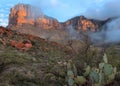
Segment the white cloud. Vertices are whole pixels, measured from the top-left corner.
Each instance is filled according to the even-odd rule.
[[[0,26],[7,26],[8,24],[8,19],[5,19],[1,18],[0,21]]]
[[[95,7],[92,7],[88,8],[84,14],[86,17],[91,18],[102,20],[108,19],[108,18],[112,17],[116,17],[120,16],[120,9],[119,11],[120,5],[119,6],[120,1],[118,0],[107,0],[102,2],[105,2],[101,4],[97,4]],[[100,0],[101,2],[103,1],[101,0]]]
[[[2,22],[4,23],[0,23],[0,26],[3,26],[5,27],[9,24],[4,22]]]
[[[8,4],[10,3],[6,4],[6,6],[11,7],[14,5],[12,4]]]
[[[10,10],[10,8],[5,8],[5,10]]]
[[[50,0],[50,2],[52,6],[56,6],[59,2],[58,0]]]

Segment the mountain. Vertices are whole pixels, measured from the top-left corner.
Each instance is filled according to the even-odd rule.
[[[79,36],[79,33],[86,31],[90,31],[95,32],[100,30],[100,28],[108,21],[101,21],[93,19],[88,19],[83,16],[78,16],[70,19],[65,22],[60,22],[56,19],[43,14],[41,10],[28,4],[18,4],[11,8],[11,9],[9,17],[9,23],[8,28],[12,29],[13,30],[17,30],[15,31],[27,34],[30,34],[36,36],[41,37],[50,41],[54,41],[60,43],[64,43],[65,45],[68,41],[69,40],[74,39],[81,40],[81,33]]]
[[[93,19],[88,19],[83,16],[79,16],[75,17],[66,21],[65,23],[64,21],[64,26],[66,27],[70,25],[72,25],[74,29],[79,30],[85,30],[94,31],[98,31],[102,25],[103,26],[106,22],[105,21],[101,21]]]
[[[57,28],[55,27],[60,28],[60,26],[59,22],[55,19],[47,16],[42,13],[41,10],[27,4],[18,4],[14,6],[11,10],[9,17],[9,27],[14,26],[20,26],[25,24],[32,25],[36,27],[48,29]]]
[[[16,5],[12,8],[11,9],[9,17],[9,23],[8,27],[17,26],[19,27],[26,24],[31,25],[35,27],[46,29],[61,29],[66,28],[70,25],[72,25],[74,29],[79,30],[90,30],[91,28],[91,31],[95,31],[105,23],[102,21],[95,20],[91,19],[88,19],[83,16],[74,17],[74,18],[68,20],[68,21],[60,23],[57,19],[44,15],[41,10],[37,8],[27,4],[18,4]]]

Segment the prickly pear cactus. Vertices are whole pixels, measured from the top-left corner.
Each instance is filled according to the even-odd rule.
[[[72,70],[71,64],[72,63],[68,62],[67,67],[67,81],[69,86],[73,86],[74,82],[74,79],[73,81],[74,77],[74,74]]]
[[[73,86],[74,82],[74,80],[70,77],[68,77],[67,80],[69,86]]]
[[[86,80],[83,76],[78,76],[77,73],[77,69],[74,64],[73,65],[71,61],[71,63],[69,62],[68,61],[67,68],[67,81],[69,86],[76,86],[76,84],[82,85],[83,84],[87,81]]]
[[[71,70],[71,63],[69,61],[67,64],[67,70]]]
[[[117,73],[117,69],[118,68],[114,67],[113,72],[115,75]]]
[[[67,71],[67,76],[73,78],[74,78],[74,75],[72,71],[70,70]]]
[[[89,75],[91,69],[89,65],[84,69],[85,71],[83,74],[85,77]]]
[[[104,74],[101,69],[99,72],[99,85],[102,86],[104,85],[105,77],[104,79]]]
[[[83,76],[78,76],[77,71],[77,69],[75,65],[71,63],[73,62],[70,61],[68,62],[67,67],[67,78],[68,84],[69,86],[80,85],[80,86],[82,85],[87,81],[85,77],[86,77],[90,76],[89,77],[92,81],[93,86],[103,86],[112,82],[114,81],[112,80],[114,80],[117,73],[117,68],[112,66],[112,65],[108,63],[107,56],[105,53],[103,57],[103,63],[102,61],[99,65],[99,68],[94,67],[92,68],[88,65],[86,65],[84,69],[85,71],[83,74],[82,72]]]
[[[114,73],[112,74],[107,76],[106,84],[108,84],[112,82],[115,78],[115,74]]]
[[[92,79],[93,83],[98,83],[99,81],[99,72],[97,68],[93,68],[91,72],[90,73],[90,78]]]
[[[105,54],[104,53],[103,59],[104,63],[108,63],[107,55]]]
[[[76,77],[77,75],[77,69],[74,63],[73,66],[73,72]]]
[[[107,84],[111,83],[115,78],[115,76],[117,72],[117,68],[116,67],[112,68],[114,67],[110,64],[108,64],[107,56],[108,55],[104,54],[103,59],[104,62],[99,64],[99,69],[101,69],[103,71],[104,75],[104,83]]]
[[[86,82],[86,78],[85,78],[82,76],[78,76],[75,78],[75,82],[80,85],[82,85]]]
[[[105,63],[100,63],[99,65],[99,69],[103,69]]]
[[[104,71],[105,76],[107,76],[113,73],[113,68],[111,64],[105,64],[103,68],[103,73]]]

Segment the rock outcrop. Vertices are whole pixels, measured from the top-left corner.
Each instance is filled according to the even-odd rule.
[[[19,27],[26,24],[29,25],[30,25],[41,28],[48,29],[52,29],[58,27],[56,28],[60,28],[60,26],[59,22],[55,19],[47,16],[42,13],[41,10],[34,7],[30,5],[22,4],[18,4],[12,8],[9,16],[9,25],[8,27],[16,26],[20,26]]]
[[[32,48],[32,45],[30,41],[18,41],[20,42],[14,41],[12,40],[10,43],[10,45],[16,48],[16,49],[23,50],[27,51],[28,49]]]
[[[1,27],[0,28],[0,44],[3,44],[5,46],[9,45],[15,47],[17,49],[26,51],[33,47],[32,42],[31,44],[31,40],[32,40],[34,36],[31,35],[26,35],[26,38],[28,36],[28,39],[24,40],[19,40],[19,41],[16,39],[14,39],[15,34],[17,36],[25,36],[25,34],[20,34],[13,31],[7,28]],[[12,40],[12,38],[13,38],[13,39]]]
[[[65,26],[63,27],[68,27],[68,26],[72,25],[73,28],[77,30],[87,30],[94,31],[98,31],[101,26],[106,22],[102,21],[94,20],[92,19],[88,19],[83,16],[78,16],[76,17],[75,17],[67,21],[63,24]]]

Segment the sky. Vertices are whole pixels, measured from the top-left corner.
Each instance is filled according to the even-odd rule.
[[[77,16],[84,15],[89,18],[106,19],[104,18],[110,17],[114,15],[117,16],[115,13],[117,12],[118,16],[120,13],[119,11],[118,13],[118,9],[115,9],[119,7],[120,0],[0,0],[1,4],[0,5],[0,27],[1,25],[3,26],[7,26],[8,22],[8,17],[10,12],[10,8],[11,8],[15,5],[19,3],[21,3],[30,4],[35,6],[41,9],[44,14],[52,17],[56,18],[58,21],[63,22],[73,17]],[[114,13],[112,13],[113,11]]]

